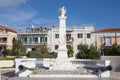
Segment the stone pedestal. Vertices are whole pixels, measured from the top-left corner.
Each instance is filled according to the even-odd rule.
[[[68,58],[67,51],[67,49],[62,50],[64,49],[58,49],[57,55],[57,59],[62,59],[60,58],[67,59]]]
[[[50,70],[61,70],[68,71],[66,70],[70,71],[73,70],[77,70],[75,66],[72,65],[72,63],[70,63],[70,60],[65,58],[60,58],[62,59],[58,58],[54,61],[56,62],[52,65],[51,66],[49,69]]]

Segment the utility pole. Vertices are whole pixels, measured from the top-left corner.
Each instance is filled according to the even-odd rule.
[[[115,45],[117,45],[117,35],[115,30]]]
[[[105,47],[106,43],[105,39],[106,41],[105,36],[104,34],[103,36],[104,42],[102,46],[102,51],[103,49],[102,53],[103,51],[103,57],[105,53]]]

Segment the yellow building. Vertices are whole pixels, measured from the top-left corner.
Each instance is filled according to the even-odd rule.
[[[108,46],[112,46],[114,44],[120,45],[120,28],[108,28],[99,30],[96,31],[91,33],[92,38],[92,42],[97,48],[99,50],[103,48]]]
[[[17,33],[16,35],[17,31],[16,30],[3,26],[0,25],[0,48],[12,49],[13,43],[13,39],[17,37]]]

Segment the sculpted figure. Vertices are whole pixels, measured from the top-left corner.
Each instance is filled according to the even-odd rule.
[[[64,6],[61,8],[59,8],[58,12],[63,18],[65,16],[66,12],[66,10]]]

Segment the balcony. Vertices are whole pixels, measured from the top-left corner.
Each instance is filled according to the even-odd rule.
[[[73,40],[71,39],[67,39],[66,43],[67,41],[67,44],[72,44],[73,42]]]
[[[0,38],[7,38],[8,36],[8,34],[0,34]]]
[[[7,37],[3,37],[1,38],[0,36],[0,45],[6,45],[7,43]]]
[[[0,41],[0,45],[6,45],[7,43],[7,41],[3,42],[5,41]]]

